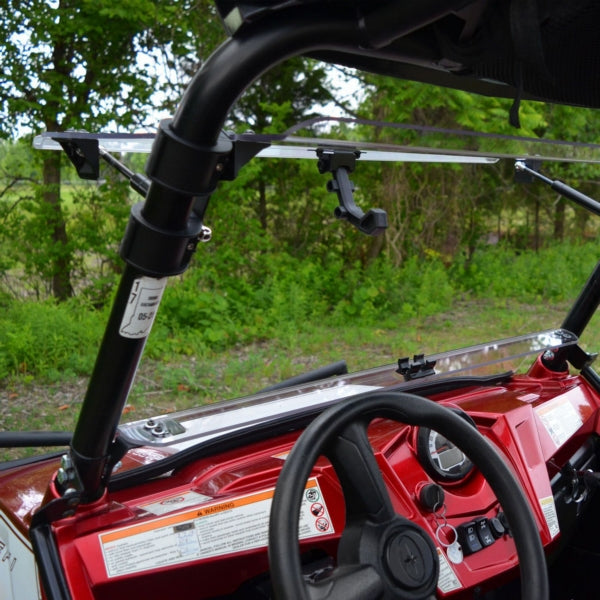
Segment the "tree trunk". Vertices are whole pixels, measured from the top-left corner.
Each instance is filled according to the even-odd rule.
[[[266,189],[266,185],[265,180],[261,177],[258,182],[259,188],[259,198],[258,215],[261,227],[265,232],[267,229],[267,208]]]
[[[564,198],[559,198],[556,203],[555,211],[554,216],[554,240],[564,241],[565,225],[565,212],[566,202]]]
[[[47,207],[49,218],[48,224],[53,245],[53,252],[51,257],[52,277],[52,290],[54,297],[62,302],[73,295],[73,289],[71,283],[71,269],[72,259],[67,237],[66,224],[60,200],[60,153],[51,152],[43,160],[43,201]]]
[[[383,250],[385,243],[385,234],[381,234],[371,238],[369,245],[368,250],[366,257],[366,265],[370,265],[374,260],[376,260]]]

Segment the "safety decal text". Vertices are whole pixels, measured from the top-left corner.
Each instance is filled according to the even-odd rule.
[[[269,515],[274,489],[198,506],[194,509],[170,514],[150,521],[100,534],[99,539],[108,577],[115,577],[212,557],[263,547],[267,546]],[[299,535],[301,539],[331,534],[335,531],[317,480],[309,480],[304,493],[299,518]]]

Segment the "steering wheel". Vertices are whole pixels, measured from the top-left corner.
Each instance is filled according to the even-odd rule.
[[[408,424],[430,427],[457,445],[473,460],[496,494],[510,525],[520,564],[522,597],[531,600],[548,600],[549,590],[545,559],[538,529],[527,500],[517,481],[498,453],[477,430],[452,411],[432,401],[401,392],[384,391],[355,396],[324,411],[303,432],[287,457],[276,486],[271,509],[269,532],[269,557],[274,597],[278,600],[365,600],[374,599],[427,600],[435,598],[439,571],[439,559],[430,535],[420,527],[395,512],[367,435],[368,424],[376,417],[384,417]],[[337,564],[330,576],[317,581],[306,581],[302,574],[299,551],[298,517],[306,482],[319,455],[329,458],[340,481],[346,505],[346,524],[338,546]]]

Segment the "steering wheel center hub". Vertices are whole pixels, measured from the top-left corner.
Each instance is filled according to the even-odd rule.
[[[432,552],[431,545],[418,531],[410,530],[405,530],[393,534],[387,542],[385,547],[384,562],[387,572],[396,584],[405,589],[410,590],[421,588],[428,583],[435,574],[435,562],[436,558]]]

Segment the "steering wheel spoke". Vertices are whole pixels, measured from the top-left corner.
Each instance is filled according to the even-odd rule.
[[[376,569],[369,565],[355,565],[336,568],[326,579],[309,583],[307,587],[310,600],[352,600],[356,599],[367,600],[379,598],[384,590],[383,583],[379,574]]]
[[[368,422],[362,421],[356,421],[351,423],[334,439],[325,452],[332,463],[339,479],[344,493],[346,505],[346,519],[347,523],[366,520],[377,524],[388,522],[396,516],[386,487],[367,435]]]

